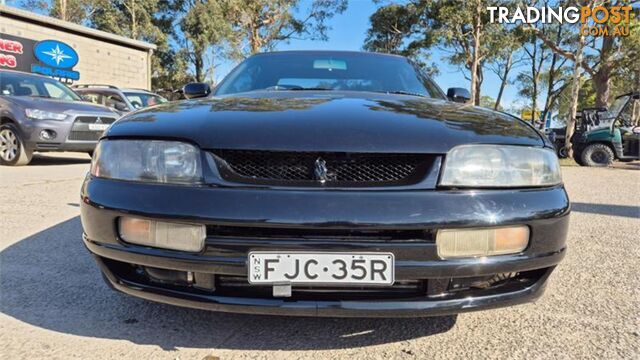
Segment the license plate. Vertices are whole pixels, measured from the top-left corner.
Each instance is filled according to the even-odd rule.
[[[297,252],[251,252],[248,257],[249,271],[249,284],[353,284],[390,285],[394,284],[394,255],[390,253],[346,253],[342,252],[332,253],[325,252],[319,253]]]
[[[96,131],[101,131],[106,130],[109,126],[109,124],[88,124],[88,126],[89,130]]]

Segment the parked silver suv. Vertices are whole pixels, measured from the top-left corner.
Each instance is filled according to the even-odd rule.
[[[5,70],[0,70],[0,165],[16,166],[29,164],[34,151],[75,151],[92,153],[104,130],[119,117],[117,113],[106,107],[83,102],[79,96],[65,85],[51,78],[27,73]]]
[[[113,85],[91,84],[82,84],[72,86],[74,91],[82,96],[84,100],[94,103],[104,105],[111,108],[118,113],[122,114],[142,108],[167,102],[168,100],[159,95],[143,89],[139,89],[119,88]]]

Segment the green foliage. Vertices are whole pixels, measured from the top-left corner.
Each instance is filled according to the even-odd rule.
[[[421,20],[416,4],[410,3],[403,5],[393,4],[381,7],[370,17],[370,22],[371,26],[368,30],[363,49],[368,51],[395,54],[406,56],[414,60],[427,74],[434,75],[438,72],[436,64],[428,64],[429,59],[429,55],[426,49],[430,45],[426,39],[422,39],[418,37],[422,32]]]
[[[468,78],[475,81],[479,90],[483,77],[483,68],[486,63],[491,62],[501,56],[506,57],[510,50],[514,51],[516,33],[499,24],[490,23],[487,7],[507,3],[507,1],[489,0],[463,1],[455,0],[417,0],[406,3],[386,5],[378,9],[370,18],[371,25],[364,46],[365,50],[396,53],[416,58],[425,57],[429,49],[436,46],[444,50],[448,54],[446,58],[451,64],[456,65],[470,73],[473,68],[477,66],[476,74],[469,74]],[[478,92],[476,98],[481,99]]]
[[[487,95],[483,95],[480,99],[480,104],[479,106],[491,109],[493,109],[496,101],[493,97]],[[502,111],[503,110],[502,106],[499,106],[497,110]]]
[[[235,2],[227,0],[191,0],[185,2],[185,13],[180,22],[180,27],[185,37],[179,42],[182,46],[181,55],[194,66],[194,77],[196,81],[204,82],[214,68],[214,52],[219,52],[228,44],[235,44],[238,34],[234,29],[233,23],[229,21]]]
[[[105,31],[127,37],[156,44],[157,48],[152,59],[152,88],[177,88],[187,80],[186,73],[186,63],[178,56],[179,51],[172,48],[169,44],[169,38],[176,35],[173,25],[173,20],[177,10],[175,1],[165,0],[96,0],[95,7],[89,17],[92,27]]]
[[[417,12],[415,4],[410,3],[405,5],[393,4],[379,8],[370,18],[370,27],[367,32],[367,36],[363,48],[369,51],[406,55],[412,55],[411,50],[416,50],[416,47],[410,49],[406,45],[407,40],[415,37],[421,31],[420,22],[420,17]]]
[[[630,27],[630,35],[621,39],[620,54],[620,61],[617,75],[614,79],[612,87],[613,96],[615,96],[632,91],[640,91],[640,19],[637,15],[631,22]]]
[[[67,21],[80,24],[85,24],[92,12],[99,4],[100,0],[27,0],[23,0],[17,4],[22,7],[30,10],[44,13],[56,18]]]
[[[295,38],[300,39],[327,40],[327,32],[330,28],[327,24],[327,20],[338,14],[342,13],[347,7],[347,0],[312,0],[308,12],[303,12],[300,17],[296,17],[296,10],[300,7],[301,0],[234,0],[230,19],[239,30],[243,32],[241,43],[242,47],[242,53],[246,55],[264,51],[271,51],[277,43]],[[310,4],[307,0],[304,4]]]

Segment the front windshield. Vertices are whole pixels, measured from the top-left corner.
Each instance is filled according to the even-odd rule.
[[[167,102],[167,100],[160,96],[155,94],[145,93],[125,92],[124,94],[135,109],[151,106]]]
[[[618,115],[621,112],[628,101],[628,96],[622,96],[618,98],[617,98],[602,118],[609,120],[615,119]]]
[[[216,95],[225,95],[260,90],[299,90],[333,90],[399,93],[429,97],[442,98],[442,93],[432,81],[422,75],[407,59],[400,57],[361,53],[288,53],[284,52],[254,56],[246,60],[230,73],[217,89]]]
[[[49,98],[61,100],[74,101],[82,101],[79,96],[65,85],[53,79],[37,76],[33,76],[25,74],[8,72],[0,72],[0,95],[11,96],[25,96]]]

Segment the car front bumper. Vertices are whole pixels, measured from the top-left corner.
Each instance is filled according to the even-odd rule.
[[[75,120],[79,117],[98,117],[112,119],[116,119],[118,115],[110,113],[103,113],[79,112],[70,114],[68,119],[62,121],[50,120],[33,120],[25,118],[21,123],[21,129],[26,148],[30,151],[38,151],[42,152],[51,151],[66,151],[89,152],[94,150],[98,142],[97,138],[104,132],[100,131],[87,131],[87,124],[77,124]],[[91,135],[86,139],[75,139],[71,136],[74,131],[77,135],[80,128],[82,134]],[[40,135],[43,130],[55,133],[55,138],[45,139]]]
[[[142,184],[92,178],[88,176],[83,186],[81,210],[85,245],[95,257],[108,283],[116,290],[150,300],[182,306],[219,311],[285,315],[382,317],[439,315],[506,306],[531,301],[541,295],[548,277],[565,254],[565,240],[568,227],[570,204],[563,186],[530,190],[374,191],[311,191],[260,189],[236,189],[204,186],[200,187]],[[311,239],[245,237],[229,238],[208,233],[205,249],[198,254],[125,244],[118,236],[117,218],[127,216],[219,226],[310,229],[323,228],[374,229],[439,229],[524,224],[531,228],[530,244],[522,253],[482,258],[443,260],[438,258],[434,241]],[[340,291],[316,298],[313,292],[298,297],[294,285],[292,298],[275,298],[248,285],[238,291],[225,291],[217,281],[224,278],[247,279],[246,259],[249,251],[277,251],[307,251],[392,252],[395,257],[396,283],[420,281],[424,286],[420,293],[379,296],[368,294],[341,297]],[[149,281],[135,272],[144,268],[169,269],[177,274],[191,272],[216,279],[214,289],[204,290],[185,285]],[[491,278],[497,274],[518,274],[503,284],[483,288],[464,287],[472,280]]]

